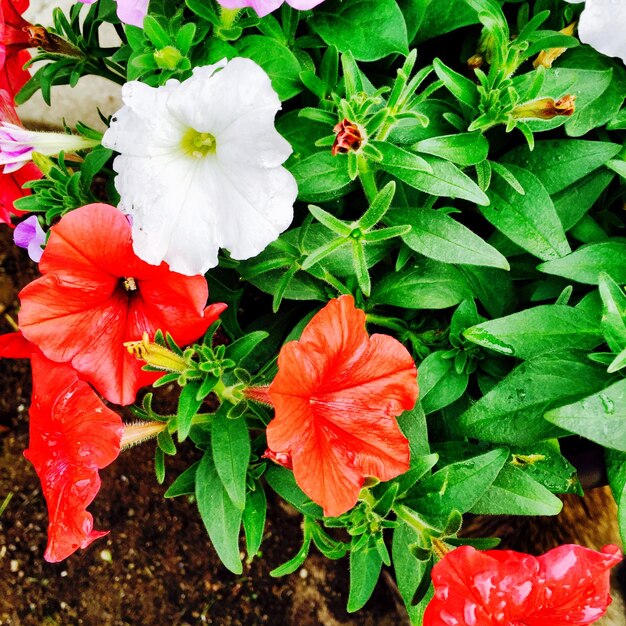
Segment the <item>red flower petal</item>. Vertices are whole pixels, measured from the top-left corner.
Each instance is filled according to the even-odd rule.
[[[20,327],[27,338],[38,346],[47,357],[57,362],[68,362],[107,399],[118,404],[132,404],[139,388],[154,381],[160,374],[141,371],[142,364],[124,348],[123,342],[141,339],[144,331],[153,337],[157,329],[169,332],[178,344],[185,345],[200,337],[225,308],[224,304],[215,304],[205,308],[208,292],[206,281],[202,276],[189,277],[172,272],[164,262],[159,266],[149,265],[138,258],[132,250],[131,229],[127,219],[113,206],[94,204],[72,211],[53,227],[39,267],[44,276],[27,285],[20,294],[22,306],[19,315]]]
[[[79,548],[86,548],[92,541],[108,533],[94,530],[92,515],[85,510],[95,497],[100,487],[98,470],[108,465],[118,456],[123,428],[121,418],[102,403],[87,383],[80,381],[72,367],[51,362],[39,353],[34,353],[31,360],[33,376],[33,395],[30,413],[30,444],[24,455],[34,466],[41,482],[49,513],[48,543],[44,557],[52,563],[66,558]]]
[[[360,489],[367,475],[388,480],[408,470],[409,464],[408,442],[399,429],[394,418],[414,406],[418,393],[415,364],[407,350],[395,339],[382,335],[368,336],[365,327],[365,313],[355,308],[352,296],[344,296],[332,301],[311,319],[299,340],[285,344],[281,350],[278,362],[279,372],[269,388],[269,396],[275,408],[275,417],[267,428],[268,447],[275,453],[287,453],[292,459],[296,482],[311,499],[323,506],[325,515],[336,516],[350,509],[357,501]]]
[[[433,567],[432,578],[435,589],[434,597],[427,607],[424,617],[424,626],[509,626],[513,624],[528,626],[564,626],[574,624],[581,626],[593,623],[602,616],[611,600],[609,594],[609,569],[621,561],[618,548],[609,545],[600,553],[580,546],[564,545],[550,551],[538,558],[513,551],[492,551],[480,552],[469,546],[462,546],[449,553]]]
[[[0,336],[0,358],[30,358],[34,347],[30,342],[23,337],[22,333],[18,331],[13,333],[8,333]]]
[[[542,626],[547,623],[556,625],[563,624],[572,624],[583,625],[593,623],[604,614],[608,605],[611,601],[609,593],[610,587],[610,569],[622,560],[621,552],[618,547],[613,545],[605,546],[601,553],[576,545],[564,545],[549,551],[538,558],[542,570],[545,574],[545,584],[543,590],[544,598],[538,610],[526,620],[529,626]]]
[[[23,29],[31,24],[23,19],[21,14],[28,8],[28,0],[0,0],[0,89],[6,90],[9,94],[12,103],[15,95],[30,77],[30,73],[22,68],[30,58],[30,54],[25,49],[32,47],[28,34]]]

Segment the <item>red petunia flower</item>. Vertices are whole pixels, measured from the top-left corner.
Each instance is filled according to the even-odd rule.
[[[449,553],[435,565],[432,572],[435,594],[424,615],[424,626],[449,626],[453,624],[460,626],[582,626],[593,623],[603,615],[611,601],[609,593],[609,570],[622,560],[618,546],[608,545],[600,552],[572,544],[557,547],[538,557],[512,551],[495,550],[480,552],[469,546],[462,546]]]
[[[4,223],[11,225],[11,215],[20,216],[25,213],[15,209],[13,203],[18,199],[30,194],[30,191],[22,189],[24,183],[42,178],[42,172],[32,163],[28,163],[18,170],[10,173],[4,173],[4,166],[0,165],[0,224]],[[20,125],[19,119],[12,103],[12,97],[3,87],[0,79],[0,122],[7,122]]]
[[[185,276],[171,271],[165,262],[158,266],[149,265],[134,255],[131,238],[131,227],[125,216],[111,205],[93,204],[69,212],[50,231],[50,236],[39,265],[43,276],[26,286],[20,293],[19,325],[25,337],[39,347],[46,357],[57,362],[68,362],[109,401],[124,405],[132,403],[140,387],[151,383],[161,374],[141,371],[141,363],[125,349],[124,342],[140,339],[145,331],[152,337],[157,329],[169,332],[179,345],[186,345],[201,336],[227,306],[221,302],[204,308],[209,294],[204,276]]]
[[[275,417],[267,428],[268,447],[275,454],[287,454],[291,458],[296,483],[314,501],[323,506],[325,516],[337,516],[355,506],[366,475],[388,480],[409,470],[409,447],[394,418],[415,405],[418,392],[415,363],[407,350],[395,338],[378,334],[369,337],[365,328],[365,312],[355,308],[352,296],[342,296],[331,302],[313,317],[302,333],[300,340],[287,343],[281,349],[278,360],[278,373],[268,390],[269,397],[275,409]]]
[[[23,69],[24,64],[30,59],[30,54],[25,50],[33,46],[28,29],[32,25],[21,16],[29,5],[29,0],[0,0],[0,88],[9,92],[12,102],[16,94],[30,77],[29,71]]]
[[[66,558],[79,548],[85,548],[96,539],[108,533],[93,529],[93,516],[85,510],[96,496],[101,484],[98,471],[111,463],[119,455],[123,426],[121,418],[102,403],[88,384],[79,380],[75,371],[69,366],[52,362],[36,351],[32,353],[33,393],[30,415],[30,444],[24,455],[33,464],[40,479],[49,514],[48,542],[44,557],[47,561],[57,562]]]

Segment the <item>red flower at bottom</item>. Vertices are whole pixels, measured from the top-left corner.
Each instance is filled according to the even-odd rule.
[[[30,412],[30,444],[24,455],[33,464],[40,479],[49,514],[48,542],[44,557],[48,562],[57,562],[66,558],[79,548],[85,548],[96,539],[108,533],[93,529],[93,516],[85,510],[94,499],[100,487],[98,470],[110,464],[119,454],[123,426],[121,418],[102,403],[88,384],[79,380],[76,373],[71,367],[50,361],[35,350],[31,358],[33,378],[33,394]]]
[[[609,593],[609,570],[622,560],[618,546],[608,545],[600,552],[572,544],[558,547],[539,557],[512,551],[495,550],[480,552],[469,546],[462,546],[449,553],[433,567],[432,576],[436,594],[426,609],[423,626],[584,626],[593,623],[603,616],[611,600]]]
[[[287,343],[281,349],[278,360],[278,373],[268,390],[269,398],[275,409],[275,417],[267,428],[267,440],[271,453],[285,459],[291,458],[296,482],[312,500],[323,506],[325,516],[338,516],[355,505],[366,475],[388,480],[409,470],[409,447],[394,418],[415,405],[418,391],[414,361],[402,344],[390,336],[376,334],[369,337],[365,327],[365,312],[355,308],[352,296],[343,296],[332,301],[312,318],[302,333],[300,340]]]

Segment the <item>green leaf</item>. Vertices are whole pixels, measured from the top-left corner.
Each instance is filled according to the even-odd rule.
[[[200,383],[194,382],[188,382],[182,389],[179,397],[177,413],[177,427],[178,441],[181,442],[187,438],[192,425],[192,420],[198,411],[203,402],[204,398],[198,399],[198,393],[201,387]]]
[[[425,413],[429,414],[451,404],[463,395],[467,387],[469,378],[467,372],[457,373],[454,367],[454,359],[445,358],[445,351],[436,351],[427,356],[420,364],[419,369],[420,400]]]
[[[439,309],[454,306],[472,295],[467,283],[460,272],[454,266],[427,259],[420,260],[398,272],[388,274],[376,283],[372,292],[371,301],[380,304],[387,304],[412,309]]]
[[[420,585],[429,565],[426,561],[419,561],[411,552],[410,547],[418,542],[419,536],[412,528],[402,522],[393,532],[392,547],[392,558],[396,582],[412,624],[421,624],[426,603],[421,603],[415,607],[412,602],[416,591]]]
[[[495,480],[507,459],[509,454],[506,449],[497,449],[480,455],[448,465],[421,482],[412,493],[410,498],[406,502],[407,506],[427,516],[438,516],[447,518],[450,511],[454,509],[462,513],[469,511]]]
[[[196,495],[197,503],[200,514],[209,536],[218,555],[226,567],[235,574],[241,574],[243,570],[240,558],[239,543],[239,534],[242,516],[242,512],[233,504],[224,487],[216,469],[211,451],[207,451],[201,460],[197,470],[196,479]]]
[[[455,220],[443,211],[424,208],[397,208],[389,211],[385,217],[385,223],[392,225],[402,225],[407,224],[411,226],[411,231],[402,237],[403,241],[412,249],[429,258],[446,263],[454,263],[494,267],[509,270],[509,264],[503,255],[468,228]]]
[[[188,495],[195,494],[196,474],[199,462],[196,462],[178,476],[166,491],[164,495],[165,498],[172,498],[184,495]]]
[[[226,346],[225,355],[224,359],[231,359],[236,362],[239,367],[241,364],[245,359],[260,343],[266,339],[270,334],[265,331],[255,331],[250,333],[249,333]]]
[[[463,167],[475,165],[482,162],[487,158],[489,150],[489,144],[484,135],[480,131],[464,133],[428,138],[423,140],[410,147],[416,151],[425,153],[448,160]]]
[[[378,552],[375,548],[367,548],[359,550],[352,550],[350,553],[350,583],[349,596],[346,610],[350,613],[354,612],[362,608],[370,597],[376,585],[382,566],[382,560]]]
[[[599,280],[599,292],[603,302],[602,325],[607,344],[613,352],[619,353],[626,349],[626,294],[622,288],[607,274],[601,272]]]
[[[264,490],[259,482],[255,480],[255,489],[248,492],[242,518],[246,542],[246,550],[249,559],[253,558],[258,552],[262,543],[265,526],[267,504]]]
[[[521,445],[529,445],[541,440],[561,436],[564,432],[543,418],[546,410],[598,391],[605,386],[608,376],[602,369],[587,361],[585,357],[566,352],[560,353],[553,352],[537,356],[521,364],[458,418],[459,432],[466,436],[478,438],[483,441]]]
[[[576,469],[566,458],[561,455],[558,439],[532,444],[526,447],[516,447],[511,450],[513,457],[512,464],[541,484],[553,493],[574,493],[580,496],[584,495],[577,476]]]
[[[624,453],[611,450],[607,450],[605,454],[605,459],[609,483],[613,496],[618,507],[617,521],[622,542],[626,541],[626,454]]]
[[[417,458],[423,455],[428,455],[430,451],[428,440],[428,434],[425,415],[420,402],[418,399],[413,409],[403,412],[398,418],[398,424],[403,433],[409,441],[411,455],[411,459]]]
[[[574,252],[562,258],[540,264],[537,269],[542,272],[553,275],[559,276],[585,284],[598,285],[601,271],[607,273],[615,281],[620,284],[626,284],[626,242],[616,239],[612,239],[607,241],[588,244],[581,247]]]
[[[583,310],[563,305],[542,305],[519,312],[506,317],[484,322],[465,330],[464,336],[472,342],[500,353],[525,359],[553,350],[568,349],[592,350],[603,341],[598,319]]]
[[[354,0],[350,2],[332,2],[328,1],[316,10],[313,18],[309,23],[313,29],[329,46],[334,44],[340,52],[351,52],[355,59],[361,61],[374,61],[395,53],[408,55],[408,46],[406,26],[403,16],[395,0]]]
[[[310,500],[297,485],[292,472],[275,464],[270,464],[267,468],[264,474],[265,479],[273,490],[295,508],[303,514],[320,520],[324,516],[321,507]]]
[[[147,15],[144,19],[143,27],[145,34],[154,45],[156,49],[160,49],[170,45],[172,43],[168,34],[160,24],[153,16]]]
[[[464,0],[447,0],[441,3],[435,0],[426,2],[426,7],[421,10],[423,14],[419,26],[415,43],[429,40],[438,36],[469,25],[478,23],[478,16],[476,11]],[[423,3],[417,2],[418,6]]]
[[[229,419],[223,411],[218,411],[214,416],[211,433],[211,444],[215,468],[225,489],[233,504],[240,510],[244,510],[246,493],[246,476],[251,453],[250,437],[245,418]]]
[[[471,290],[492,317],[499,317],[514,309],[516,298],[513,282],[510,272],[492,268],[473,266],[459,266]]]
[[[626,452],[626,380],[621,380],[603,390],[571,404],[554,409],[546,413],[545,418],[550,422],[568,431],[585,437],[608,448]]]
[[[526,145],[515,148],[502,157],[505,162],[514,164],[531,172],[540,180],[549,194],[556,194],[601,167],[620,152],[621,146],[615,143],[583,140],[566,139],[537,141],[532,152]]]
[[[457,100],[473,109],[478,109],[480,99],[476,84],[470,80],[447,66],[440,59],[435,58],[433,62],[433,66],[438,77]]]
[[[346,194],[352,182],[347,167],[347,159],[339,155],[334,158],[329,151],[316,153],[288,167],[298,183],[298,198],[303,201],[312,202],[321,202],[340,197]]]
[[[513,465],[507,463],[487,491],[472,507],[471,512],[475,514],[534,515],[557,515],[561,510],[563,505],[561,500],[538,482]]]
[[[554,206],[565,230],[571,229],[587,213],[613,180],[614,174],[607,170],[595,171],[553,196]]]
[[[522,184],[526,193],[522,195],[517,192],[499,176],[493,178],[488,193],[491,202],[490,206],[480,208],[484,217],[506,236],[525,250],[543,260],[559,259],[571,252],[564,230],[548,193],[538,178],[528,171],[510,164],[508,168]]]
[[[482,205],[489,205],[489,199],[476,183],[452,163],[432,156],[419,157],[407,151],[387,143],[377,142],[377,146],[383,155],[383,161],[378,166],[410,186],[431,195],[453,198],[459,198]],[[426,171],[418,164],[424,160],[433,172]],[[400,160],[400,151],[404,154]]]

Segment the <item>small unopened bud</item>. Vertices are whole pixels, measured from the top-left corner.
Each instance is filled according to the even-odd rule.
[[[85,56],[81,50],[74,46],[69,42],[41,26],[29,25],[22,30],[27,33],[29,40],[29,44],[33,47],[37,47],[41,48],[47,52],[75,58],[82,58]]]
[[[564,53],[568,48],[551,48],[540,52],[533,62],[533,66],[536,68],[540,66],[551,68],[554,61]],[[576,22],[573,22],[559,32],[562,34],[572,36],[575,28]]]
[[[555,101],[553,98],[544,98],[529,102],[524,103],[514,108],[512,112],[513,117],[517,119],[528,118],[546,120],[550,120],[558,116],[571,116],[575,111],[575,100],[576,96],[569,94]]]
[[[162,69],[173,70],[177,68],[180,61],[184,58],[180,51],[173,46],[167,46],[153,53],[153,57],[158,67]]]
[[[481,53],[476,53],[467,60],[467,64],[469,68],[473,70],[478,69],[483,66],[485,62],[485,58]]]
[[[121,440],[120,445],[123,450],[156,437],[167,428],[167,422],[149,421],[144,422],[137,422],[130,424],[124,424],[124,429]]]
[[[132,354],[139,360],[145,361],[148,365],[162,370],[181,373],[190,368],[187,362],[179,355],[165,347],[149,341],[148,333],[144,332],[142,340],[138,341],[126,342],[124,344],[130,354]]]
[[[334,156],[340,153],[344,154],[350,151],[359,151],[364,139],[363,133],[359,125],[346,119],[344,119],[335,126],[332,130],[337,134],[330,153]]]

